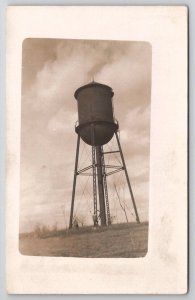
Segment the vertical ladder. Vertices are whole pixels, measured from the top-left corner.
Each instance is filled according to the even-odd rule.
[[[93,192],[94,208],[94,216],[96,221],[93,223],[97,223],[98,218],[97,217],[97,192],[96,177],[96,167],[95,152],[96,154],[95,150],[95,146],[92,146],[92,158],[93,174]],[[93,224],[96,225],[98,224]]]
[[[98,225],[97,208],[97,192],[96,175],[96,155],[95,138],[95,131],[94,124],[91,124],[91,131],[92,145],[92,158],[93,178],[93,192],[94,210],[93,220],[94,222],[94,226],[96,226]]]

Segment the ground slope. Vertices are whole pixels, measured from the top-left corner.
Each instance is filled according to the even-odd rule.
[[[71,257],[69,256],[78,257],[142,257],[146,255],[148,242],[148,224],[147,222],[139,224],[135,223],[121,224],[117,224],[107,227],[94,229],[93,227],[86,227],[70,230],[58,231],[52,234],[53,236],[49,235],[39,238],[32,235],[21,235],[20,238],[19,247],[21,254],[36,256],[54,256]]]

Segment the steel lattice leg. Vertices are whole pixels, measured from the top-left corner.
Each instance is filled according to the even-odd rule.
[[[136,220],[139,224],[140,222],[140,221],[136,205],[134,198],[133,192],[131,186],[128,174],[126,167],[126,166],[122,150],[119,139],[117,132],[115,132],[116,138],[120,153],[123,165],[123,166],[125,173],[127,181],[127,182],[129,189],[133,205],[136,217]]]
[[[104,193],[104,189],[102,169],[102,155],[101,146],[96,146],[96,150],[97,168],[97,174],[98,184],[99,200],[100,214],[101,224],[102,226],[106,226],[107,225],[106,216],[105,200]]]
[[[72,197],[71,206],[70,219],[69,224],[69,228],[72,228],[73,223],[73,219],[74,203],[75,197],[76,183],[78,167],[79,150],[80,142],[80,137],[78,134],[77,145],[76,151],[75,166],[74,174],[73,185]]]
[[[94,124],[91,124],[91,137],[93,146],[92,147],[92,159],[93,177],[93,195],[94,207],[94,211],[93,218],[94,226],[96,226],[98,225],[97,208],[97,192],[96,175],[96,156],[95,139],[95,131]]]
[[[106,206],[107,220],[109,226],[111,223],[110,212],[109,205],[108,192],[107,185],[107,181],[105,167],[105,163],[103,151],[103,145],[102,148],[102,170],[103,176],[104,190],[105,202]]]
[[[96,168],[95,151],[95,146],[92,146],[92,158],[93,174],[93,192],[94,208],[94,214],[93,216],[94,226],[97,226],[98,225],[97,208],[97,193],[96,176]]]

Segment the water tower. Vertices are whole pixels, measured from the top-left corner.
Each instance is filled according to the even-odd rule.
[[[111,175],[117,172],[121,171],[125,172],[127,182],[135,213],[137,222],[140,222],[130,182],[118,134],[118,130],[119,126],[117,121],[114,119],[112,98],[114,94],[113,90],[109,86],[92,81],[92,82],[77,89],[74,95],[77,101],[78,107],[78,123],[75,129],[78,136],[77,143],[75,165],[73,185],[71,206],[69,228],[72,228],[73,224],[74,203],[75,197],[77,175],[83,175],[91,169],[92,171],[91,175],[93,179],[93,187],[94,225],[95,227],[98,219],[97,212],[97,202],[99,199],[100,225],[105,226],[111,224],[108,195],[107,184],[107,176]],[[80,138],[86,143],[91,146],[92,160],[92,165],[88,166],[85,168],[78,170]],[[121,155],[122,166],[105,165],[104,155],[117,152]],[[116,151],[104,152],[103,145],[107,144],[113,137],[115,135],[118,147]]]

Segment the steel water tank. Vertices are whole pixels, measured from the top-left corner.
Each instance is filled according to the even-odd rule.
[[[109,86],[95,82],[92,82],[77,89],[74,95],[77,100],[78,106],[78,125],[75,130],[80,136],[85,143],[96,146],[105,144],[109,142],[118,128],[118,124],[115,122],[113,114],[112,98],[114,94],[112,90]]]

